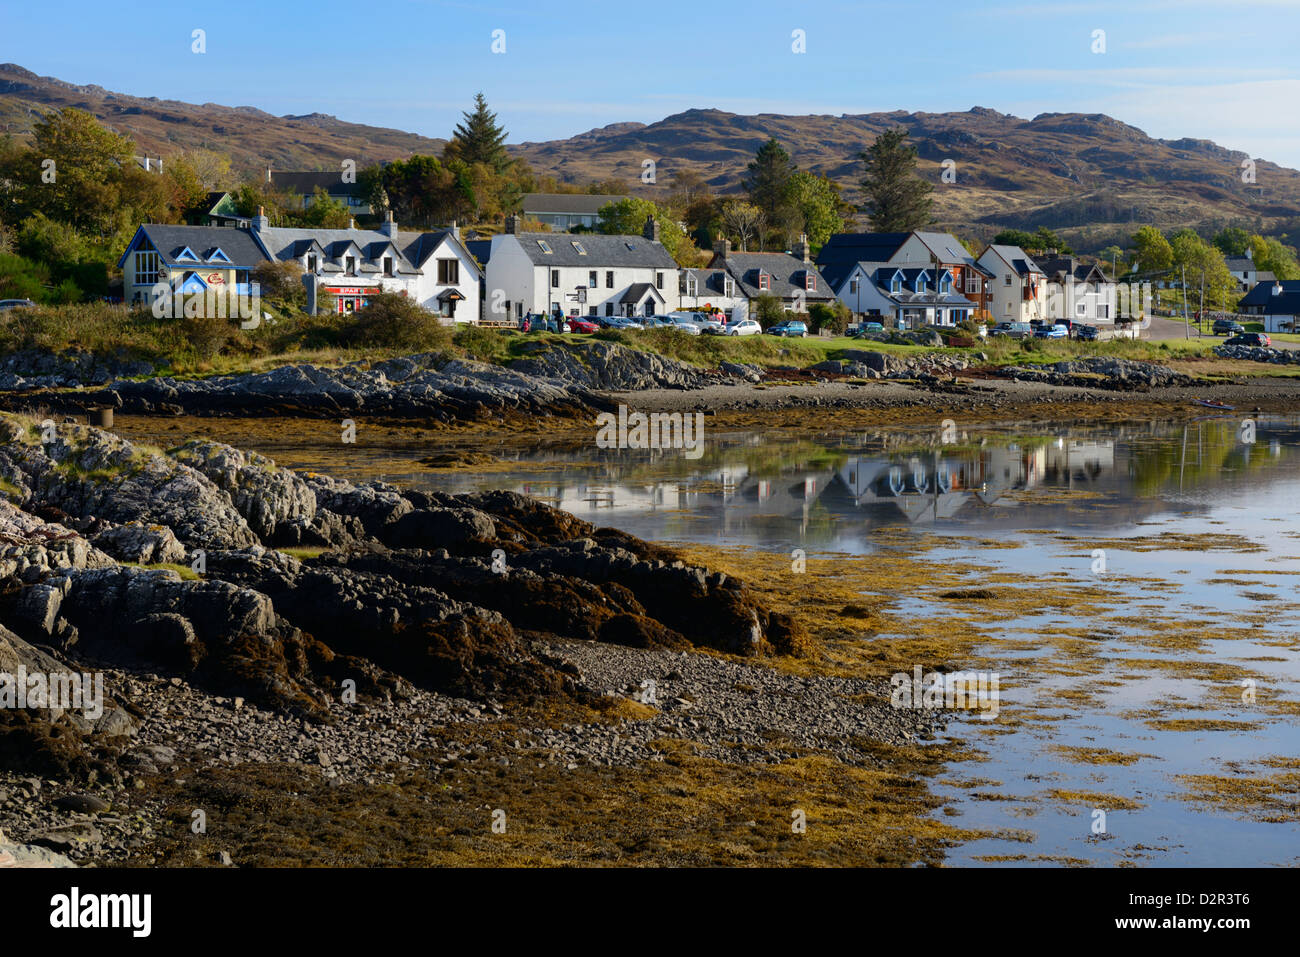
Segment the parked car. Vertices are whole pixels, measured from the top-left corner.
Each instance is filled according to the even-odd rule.
[[[628,317],[615,317],[607,317],[607,325],[611,328],[623,330],[640,330],[645,327],[636,319]]]
[[[28,299],[6,299],[0,301],[0,311],[15,308],[33,307],[37,304]]]
[[[1271,341],[1270,337],[1263,333],[1243,333],[1232,336],[1225,341],[1225,345],[1238,345],[1267,348],[1271,346]]]
[[[1239,323],[1233,320],[1223,319],[1218,319],[1213,324],[1212,329],[1213,335],[1232,335],[1245,332],[1244,327]]]
[[[804,322],[797,320],[786,320],[770,327],[766,332],[770,335],[792,337],[807,337],[807,328]]]
[[[664,318],[666,318],[670,327],[689,335],[697,336],[702,334],[702,330],[700,325],[680,315],[672,314]]]
[[[726,328],[726,335],[731,336],[742,336],[760,334],[762,331],[761,325],[755,320],[746,318],[735,322],[729,323]]]
[[[1006,336],[1015,339],[1031,338],[1034,334],[1034,328],[1030,323],[1012,322],[1001,322],[992,331],[992,335]]]
[[[1094,341],[1099,339],[1099,330],[1096,326],[1080,324],[1075,327],[1076,338],[1082,341]]]
[[[586,319],[574,318],[569,320],[568,324],[571,332],[576,333],[589,334],[597,332],[600,327],[593,321]]]
[[[1043,324],[1038,327],[1034,334],[1036,338],[1067,338],[1069,334],[1069,328],[1063,324],[1057,324],[1050,326]]]
[[[883,324],[879,322],[870,321],[859,324],[854,333],[857,336],[870,336],[883,334],[885,331]]]

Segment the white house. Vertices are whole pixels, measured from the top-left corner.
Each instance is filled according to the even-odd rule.
[[[856,315],[868,320],[875,317],[892,319],[899,328],[917,328],[923,325],[953,326],[975,315],[977,303],[959,293],[950,270],[942,266],[937,267],[923,262],[906,264],[856,262],[845,274],[837,291],[838,297]]]
[[[988,309],[990,275],[952,234],[917,230],[904,233],[845,233],[832,235],[819,252],[817,265],[841,301],[860,316],[889,315],[895,307],[909,306],[911,321],[950,325],[969,317],[978,318]],[[919,300],[881,302],[870,287],[874,284],[876,270],[886,265],[907,269],[929,269],[930,293],[937,273],[945,272],[948,278],[944,295],[948,300],[931,299],[928,311],[918,312]]]
[[[591,229],[599,222],[599,210],[606,205],[629,198],[621,195],[597,194],[574,194],[528,193],[521,197],[522,214],[524,218],[541,222],[556,232],[566,232],[576,227]]]
[[[1254,317],[1263,324],[1265,332],[1281,332],[1288,333],[1300,331],[1300,280],[1275,280],[1257,283],[1251,291],[1239,301],[1238,308],[1242,314]]]
[[[1046,276],[1036,262],[1017,246],[989,245],[979,258],[977,263],[993,274],[990,284],[990,319],[994,322],[1017,322],[1026,323],[1034,319],[1047,320],[1047,289]]]
[[[1117,317],[1117,288],[1115,283],[1107,277],[1098,265],[1084,265],[1072,256],[1038,256],[1035,261],[1043,272],[1047,282],[1046,319],[1052,321],[1065,319],[1095,325],[1112,325]]]
[[[658,225],[649,219],[644,236],[558,233],[518,233],[516,217],[507,217],[506,232],[492,238],[487,267],[484,319],[514,320],[528,313],[562,314],[572,316],[632,316],[662,314],[679,308],[679,268],[658,238]]]
[[[338,313],[350,313],[362,307],[369,295],[377,291],[397,292],[412,298],[422,306],[453,322],[476,323],[480,317],[480,268],[460,238],[458,228],[421,233],[399,231],[390,214],[378,230],[282,228],[269,227],[264,214],[253,218],[249,232],[272,260],[297,263],[304,274],[314,275],[316,297]]]

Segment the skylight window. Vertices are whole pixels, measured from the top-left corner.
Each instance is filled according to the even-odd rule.
[[[579,255],[587,255],[587,251],[580,242],[576,241],[571,241],[571,244],[576,251],[577,251]]]
[[[546,254],[553,254],[553,250],[547,241],[538,239],[537,243],[540,249]]]

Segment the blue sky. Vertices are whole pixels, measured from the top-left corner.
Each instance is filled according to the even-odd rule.
[[[689,107],[713,107],[741,113],[857,113],[897,109],[936,112],[982,106],[1029,118],[1041,112],[1104,112],[1164,138],[1198,137],[1300,169],[1300,132],[1295,118],[1300,89],[1295,43],[1300,34],[1300,0],[1146,0],[1059,2],[820,3],[806,6],[757,0],[741,3],[436,2],[432,0],[290,3],[238,1],[196,6],[140,0],[124,3],[0,0],[0,59],[64,80],[142,96],[258,107],[274,114],[328,112],[347,120],[446,137],[476,91],[482,90],[510,133],[510,142],[561,138],[612,122],[656,120]],[[190,52],[193,29],[206,30],[207,53]],[[493,30],[505,30],[505,54],[491,53]],[[806,54],[791,52],[795,29],[806,32]],[[1105,53],[1092,53],[1096,30],[1105,30]]]

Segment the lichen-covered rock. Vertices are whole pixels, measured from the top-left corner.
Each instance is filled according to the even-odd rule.
[[[168,454],[177,460],[193,467],[229,494],[235,506],[254,532],[266,543],[276,540],[279,527],[286,524],[310,525],[317,511],[316,494],[295,471],[278,468],[272,460],[255,452],[246,452],[215,442],[200,440],[191,440]]]
[[[184,563],[187,559],[186,549],[167,526],[133,523],[111,526],[92,536],[90,540],[95,547],[119,561],[142,564]]]

